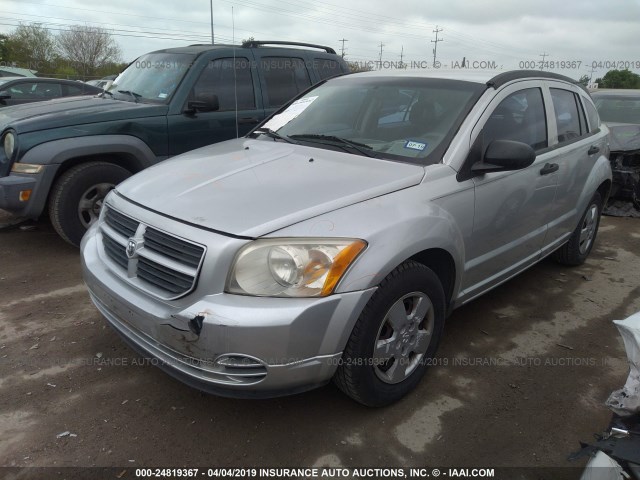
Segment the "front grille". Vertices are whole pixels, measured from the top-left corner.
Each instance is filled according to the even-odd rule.
[[[194,268],[198,268],[203,252],[203,248],[189,243],[149,227],[144,234],[145,244],[145,248],[148,248]]]
[[[138,227],[139,223],[137,221],[119,213],[111,208],[107,208],[104,219],[106,223],[123,236],[127,237],[133,237]]]
[[[205,252],[204,247],[156,229],[123,214],[110,207],[106,207],[104,222],[101,227],[102,241],[105,255],[114,263],[113,269],[122,277],[139,288],[163,299],[174,299],[189,293],[195,286],[201,262]],[[127,247],[131,240],[138,246],[130,257],[127,253]]]

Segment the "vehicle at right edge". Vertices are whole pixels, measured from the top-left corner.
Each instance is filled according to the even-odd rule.
[[[624,89],[604,89],[592,92],[592,97],[601,119],[609,128],[611,135],[611,153],[610,157],[613,173],[613,181],[611,197],[623,199],[631,201],[637,212],[636,216],[640,216],[640,90]]]
[[[335,77],[301,94],[244,137],[191,151],[148,169],[119,184],[106,198],[100,216],[81,241],[83,274],[94,304],[129,345],[174,377],[196,388],[223,396],[255,398],[292,394],[320,386],[332,380],[350,397],[370,407],[394,403],[416,387],[435,355],[447,315],[551,254],[564,265],[583,264],[593,247],[603,206],[611,187],[607,126],[602,125],[588,92],[569,78],[548,72],[389,72],[381,71]]]

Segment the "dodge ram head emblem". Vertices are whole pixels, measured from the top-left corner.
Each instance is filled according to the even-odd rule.
[[[138,248],[138,244],[135,239],[131,238],[128,241],[126,249],[126,253],[128,258],[133,258]]]

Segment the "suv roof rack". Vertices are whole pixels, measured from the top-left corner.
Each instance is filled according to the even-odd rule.
[[[321,49],[331,54],[336,54],[336,52],[333,48],[316,44],[304,43],[298,42],[276,41],[265,41],[252,40],[243,42],[242,47],[253,47],[251,48],[259,47],[265,45],[284,45],[305,47]]]
[[[544,78],[560,80],[579,85],[577,81],[566,76],[551,72],[535,70],[517,70],[498,74],[487,82],[487,86],[497,88],[511,81],[519,79],[532,78],[530,77]]]

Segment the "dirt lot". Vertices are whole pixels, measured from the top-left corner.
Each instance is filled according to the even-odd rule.
[[[4,466],[116,466],[130,470],[135,467],[312,466],[385,467],[394,466],[567,467],[567,455],[606,426],[611,414],[602,406],[610,391],[623,385],[628,370],[622,343],[611,320],[623,318],[640,309],[640,220],[605,217],[591,259],[582,267],[570,269],[545,261],[482,298],[456,311],[448,322],[438,361],[412,395],[388,409],[369,409],[352,402],[331,385],[302,395],[264,401],[241,401],[204,395],[170,378],[154,366],[147,365],[122,342],[93,307],[82,283],[77,250],[65,244],[44,221],[31,230],[15,228],[0,230],[0,464]],[[563,478],[577,478],[579,471],[565,468]],[[74,434],[57,438],[64,431]]]

